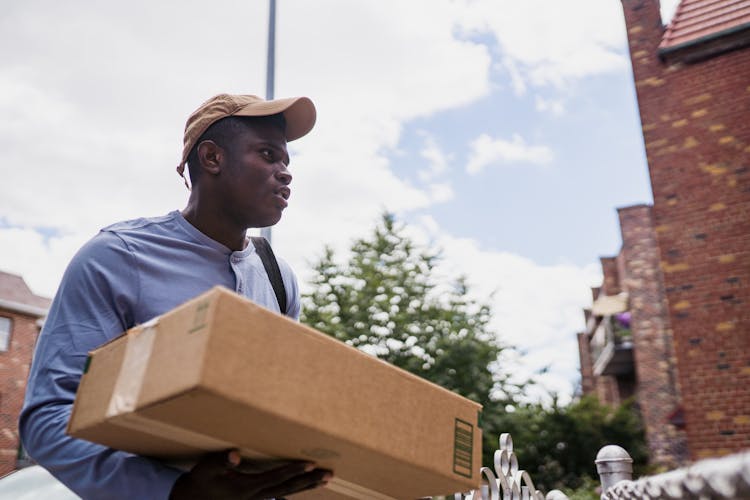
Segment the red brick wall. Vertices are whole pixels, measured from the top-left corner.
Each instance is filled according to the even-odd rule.
[[[603,284],[602,289],[605,295],[617,295],[621,290],[617,259],[616,257],[600,257],[603,275]]]
[[[627,265],[625,256],[621,249],[616,258],[618,275],[620,281],[619,284],[621,291],[627,291],[626,285],[625,285],[624,281],[627,274],[626,265]]]
[[[690,453],[693,458],[722,455],[750,446],[750,47],[729,52],[695,64],[663,64],[658,57],[657,48],[662,33],[658,0],[622,0],[627,27],[631,58],[654,199],[653,211],[684,407]]]
[[[36,323],[38,318],[6,311],[0,309],[0,316],[12,319],[9,350],[5,352],[0,352],[0,476],[15,470],[19,444],[19,440],[17,422],[23,402],[27,378],[34,347],[39,330]]]
[[[589,337],[587,333],[582,332],[577,334],[581,376],[581,391],[584,395],[592,393],[595,388],[595,378],[593,374],[593,368],[589,343]]]
[[[599,402],[606,405],[617,406],[622,404],[624,398],[628,398],[628,395],[621,395],[617,380],[614,376],[602,375],[595,378],[595,393]]]
[[[623,245],[620,254],[624,269],[621,286],[628,291],[631,316],[630,324],[633,337],[633,351],[637,385],[636,394],[644,424],[652,462],[671,468],[683,465],[688,459],[684,432],[669,424],[669,417],[677,408],[680,403],[680,398],[666,301],[659,264],[659,251],[654,231],[651,207],[646,204],[618,209]]]

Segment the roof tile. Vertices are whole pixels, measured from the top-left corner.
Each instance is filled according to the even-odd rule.
[[[35,295],[28,286],[21,276],[0,271],[0,300],[4,300],[42,308],[48,308],[51,302],[50,298]]]
[[[672,48],[700,40],[706,37],[715,36],[731,30],[746,26],[750,29],[750,0],[682,0],[664,34],[659,49],[666,49]]]

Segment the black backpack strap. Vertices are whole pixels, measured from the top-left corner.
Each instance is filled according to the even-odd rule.
[[[254,246],[263,264],[275,294],[282,314],[286,314],[287,306],[287,297],[279,266],[269,242],[263,237],[251,237]]]

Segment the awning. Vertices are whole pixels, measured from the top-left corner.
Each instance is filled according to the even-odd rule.
[[[594,302],[592,308],[592,313],[597,316],[608,316],[628,310],[628,294],[624,292],[617,295],[607,296],[600,296]]]

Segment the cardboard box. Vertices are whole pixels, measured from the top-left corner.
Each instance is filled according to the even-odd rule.
[[[481,461],[481,432],[478,422],[481,406],[347,345],[324,334],[272,312],[228,290],[218,287],[92,351],[77,394],[68,430],[72,436],[143,455],[172,459],[194,457],[204,452],[238,447],[244,455],[307,459],[334,471],[335,477],[326,488],[298,494],[295,498],[407,499],[465,491],[478,486]]]

